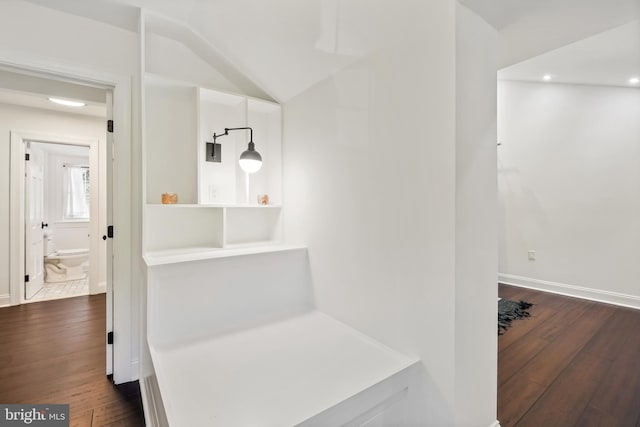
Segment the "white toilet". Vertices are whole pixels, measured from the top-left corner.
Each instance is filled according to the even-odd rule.
[[[45,235],[44,255],[45,275],[45,282],[50,283],[84,279],[88,276],[89,262],[89,252],[88,248],[76,249],[56,250],[53,238],[53,233],[49,230]]]

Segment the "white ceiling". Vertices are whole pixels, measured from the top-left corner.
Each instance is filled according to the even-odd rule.
[[[175,23],[182,23],[196,34],[190,41],[205,40],[219,61],[221,57],[242,73],[276,100],[286,101],[360,58],[374,46],[384,42],[384,36],[393,37],[386,25],[387,12],[396,8],[387,0],[183,0],[91,0],[26,0],[32,3],[131,29],[131,15],[137,7],[165,16]],[[203,57],[203,50],[196,47],[197,53]],[[119,14],[130,16],[118,19]]]
[[[225,60],[275,99],[285,101],[339,70],[361,58],[373,49],[385,44],[385,37],[394,37],[385,24],[389,14],[401,10],[388,0],[139,0],[27,0],[34,3],[135,30],[136,8],[143,8],[184,24],[217,55]],[[480,15],[499,30],[498,43],[499,69],[521,62],[640,18],[640,0],[458,0]]]
[[[201,36],[223,56],[275,99],[285,101],[300,93],[339,70],[361,58],[372,49],[384,43],[386,11],[391,8],[384,0],[268,0],[191,0],[184,2],[175,2],[151,0],[121,0],[183,21],[195,32]]]
[[[634,87],[628,83],[631,77],[640,77],[640,21],[635,21],[543,54],[505,68],[499,71],[498,76],[500,80],[542,81],[542,77],[546,74],[553,76],[551,82]]]
[[[463,4],[473,10],[498,29],[498,68],[502,68],[616,27],[640,19],[640,0],[458,0]]]
[[[83,157],[89,160],[90,150],[89,146],[82,146],[72,145],[61,143],[44,143],[32,142],[30,147],[40,149],[49,154],[52,154],[64,156],[79,157]]]
[[[88,102],[86,106],[82,107],[69,107],[56,104],[48,100],[48,96],[44,95],[10,90],[0,88],[0,103],[48,110],[70,114],[74,114],[106,118],[106,105],[93,102]]]
[[[101,117],[106,117],[106,94],[105,90],[83,85],[43,78],[27,74],[20,73],[8,68],[0,68],[0,103],[50,110],[59,112]],[[85,102],[86,106],[77,108],[59,105],[49,101],[48,97],[54,97]]]

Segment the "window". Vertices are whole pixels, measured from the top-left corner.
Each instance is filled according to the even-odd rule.
[[[89,220],[90,204],[90,172],[89,167],[85,166],[72,165],[64,164],[64,198],[63,203],[64,209],[63,220]]]

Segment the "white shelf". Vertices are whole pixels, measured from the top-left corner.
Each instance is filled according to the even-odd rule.
[[[366,395],[370,401],[372,392],[384,401],[404,394],[409,387],[409,369],[420,361],[397,352],[320,312],[314,310],[254,327],[178,346],[157,347],[150,343],[152,357],[169,423],[176,426],[198,426],[279,427],[301,425],[343,425],[362,413],[362,406],[353,400]],[[379,403],[377,399],[369,408]]]
[[[147,203],[147,206],[152,206],[154,207],[159,206],[171,208],[215,208],[236,209],[255,208],[264,209],[268,209],[270,208],[275,209],[283,207],[279,204],[261,205],[256,204],[254,205],[230,204],[183,204],[179,203],[173,204],[151,203]]]
[[[304,246],[294,245],[288,245],[264,242],[247,245],[235,245],[225,248],[203,247],[195,247],[172,249],[150,252],[144,255],[145,264],[149,267],[210,259],[242,256],[266,253],[279,252],[304,249]]]
[[[238,204],[236,205],[231,205],[225,206],[225,208],[232,209],[247,209],[256,208],[266,209],[273,208],[280,208],[283,206],[279,204],[265,205],[246,205]]]
[[[223,249],[234,249],[270,245],[283,240],[281,207],[282,195],[282,125],[281,106],[276,103],[206,88],[187,82],[146,73],[144,77],[145,153],[145,176],[144,249],[149,260],[189,260],[191,256],[207,258]],[[263,168],[254,174],[247,174],[239,168],[238,160],[242,152],[247,149],[248,131],[233,132],[218,141],[221,145],[221,162],[206,162],[206,143],[212,141],[212,135],[226,129],[251,126],[256,147],[263,157]],[[170,205],[160,204],[164,192],[177,192],[179,203]],[[258,195],[268,194],[271,205],[257,205]],[[165,252],[172,255],[153,255]]]

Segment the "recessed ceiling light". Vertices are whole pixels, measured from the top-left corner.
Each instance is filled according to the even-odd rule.
[[[633,77],[629,79],[629,83],[632,84],[639,84],[640,82],[640,78],[638,77]]]
[[[552,77],[550,74],[546,74],[543,76],[543,80],[545,81],[549,81],[553,78]]]
[[[54,103],[65,106],[74,107],[82,107],[86,105],[86,103],[78,101],[75,101],[57,98],[50,97],[49,100]]]

